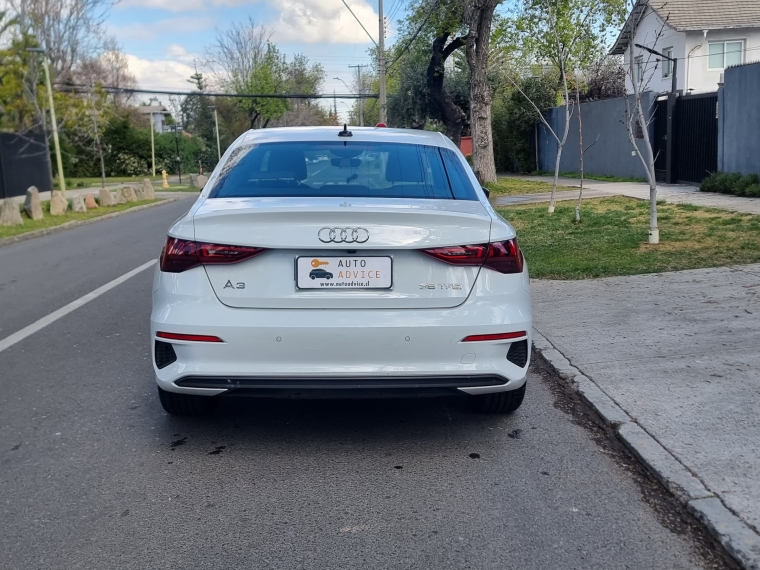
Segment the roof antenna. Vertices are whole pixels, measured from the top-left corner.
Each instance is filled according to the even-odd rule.
[[[340,137],[351,137],[353,136],[351,131],[348,131],[347,126],[347,124],[344,124],[344,129],[338,133],[339,138]]]

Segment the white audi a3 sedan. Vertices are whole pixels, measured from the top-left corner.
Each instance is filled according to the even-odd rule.
[[[169,414],[190,415],[209,411],[222,394],[264,397],[416,397],[466,393],[479,410],[504,413],[516,410],[523,400],[531,343],[531,300],[528,271],[513,228],[493,210],[463,156],[447,137],[434,132],[380,128],[314,127],[248,131],[228,149],[190,211],[171,226],[154,278],[151,323],[153,361],[161,403]]]

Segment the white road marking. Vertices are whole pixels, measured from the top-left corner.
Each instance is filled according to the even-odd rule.
[[[154,265],[157,260],[151,260],[77,299],[5,338],[0,341],[0,353],[63,317],[93,300]]]

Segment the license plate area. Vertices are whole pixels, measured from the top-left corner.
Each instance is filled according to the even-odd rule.
[[[392,258],[388,256],[298,256],[296,260],[296,285],[298,289],[318,289],[335,291],[339,290],[362,289],[390,289],[393,283],[392,266]]]

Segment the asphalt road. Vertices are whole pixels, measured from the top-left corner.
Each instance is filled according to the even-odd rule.
[[[524,407],[511,417],[472,414],[461,398],[409,401],[278,401],[226,400],[212,418],[176,419],[165,414],[158,403],[151,369],[148,330],[152,270],[148,270],[0,353],[0,569],[207,569],[467,568],[478,569],[677,569],[730,567],[689,520],[673,508],[668,498],[589,420],[586,410],[559,388],[559,382],[536,368],[531,374]],[[189,200],[0,248],[0,339],[158,255],[168,225],[191,204]]]

